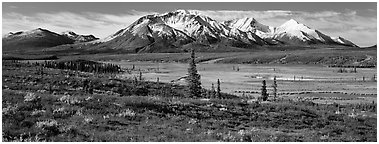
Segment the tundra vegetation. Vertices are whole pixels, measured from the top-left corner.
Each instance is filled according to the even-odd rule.
[[[201,88],[199,81],[191,90],[187,86],[157,81],[144,81],[140,71],[140,78],[135,77],[119,78],[116,74],[130,71],[121,69],[116,65],[110,65],[84,60],[36,63],[13,60],[2,60],[3,79],[2,84],[2,138],[4,142],[15,141],[29,142],[42,141],[86,141],[95,142],[156,141],[229,141],[233,142],[250,141],[263,142],[300,141],[326,142],[337,141],[369,141],[373,142],[377,141],[377,132],[376,103],[362,103],[341,105],[336,103],[322,104],[306,100],[297,100],[276,98],[276,100],[267,94],[266,83],[262,83],[262,99],[249,99],[221,92],[222,88],[220,80],[217,79],[217,87],[210,90]],[[195,71],[196,65],[193,58],[190,62],[193,67],[188,70],[189,74],[193,74],[195,79],[200,78]],[[192,93],[197,97],[187,97]]]

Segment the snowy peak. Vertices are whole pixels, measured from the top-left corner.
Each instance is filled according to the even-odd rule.
[[[293,19],[292,19],[288,21],[283,24],[276,29],[276,33],[285,32],[293,34],[296,36],[299,36],[301,32],[301,31],[307,33],[315,33],[315,30],[312,29],[305,25],[298,22]]]
[[[227,21],[224,22],[224,24],[230,27],[239,29],[240,30],[247,32],[248,31],[254,31],[258,30],[264,32],[269,32],[270,30],[269,26],[264,25],[258,22],[256,19],[252,18],[249,18],[245,17],[247,18],[238,19]]]
[[[356,45],[351,42],[340,37],[338,38],[333,38],[320,32],[320,31],[313,29],[301,23],[300,23],[293,19],[291,19],[275,29],[275,31],[272,36],[273,39],[283,42],[287,44],[303,45],[314,44],[318,44],[337,45],[341,45],[348,46],[357,47]]]
[[[70,31],[64,31],[66,32],[62,32],[62,35],[67,37],[73,40],[77,43],[83,42],[87,42],[96,40],[99,38],[94,37],[96,36],[90,35],[81,35],[74,33],[76,32]]]
[[[261,38],[270,38],[272,33],[274,32],[274,27],[271,27],[260,23],[255,19],[246,17],[246,18],[230,20],[228,21],[224,21],[223,24],[231,28],[235,28],[245,32],[249,32],[253,33]]]
[[[157,18],[163,23],[170,26],[171,27],[181,31],[192,37],[197,37],[203,35],[201,34],[206,34],[216,38],[219,37],[225,36],[227,33],[227,29],[225,26],[218,22],[206,16],[200,15],[195,11],[177,10],[176,12],[170,13],[165,14],[158,17]]]
[[[291,19],[281,25],[280,27],[290,27],[295,26],[300,24],[300,23],[293,19]]]
[[[275,31],[272,37],[277,40],[282,41],[286,43],[293,44],[326,44],[330,41],[330,37],[325,35],[320,32],[316,30],[312,29],[305,25],[300,23],[293,19],[291,19],[275,29]]]

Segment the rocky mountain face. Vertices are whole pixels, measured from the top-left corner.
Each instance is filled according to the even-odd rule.
[[[277,27],[273,27],[265,25],[252,18],[243,18],[220,22],[194,11],[179,10],[160,14],[155,14],[143,16],[127,27],[103,39],[98,39],[92,35],[79,35],[73,32],[65,32],[61,35],[40,29],[27,32],[9,33],[3,39],[3,45],[15,42],[26,45],[24,41],[40,43],[36,46],[55,46],[65,44],[77,43],[73,47],[90,50],[107,49],[128,51],[131,52],[162,52],[179,51],[193,47],[216,50],[227,49],[252,49],[263,46],[291,46],[326,45],[337,46],[358,47],[354,43],[341,37],[331,37],[296,21],[292,19]],[[36,41],[49,41],[48,43]]]

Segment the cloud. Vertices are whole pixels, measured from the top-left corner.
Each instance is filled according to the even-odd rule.
[[[126,22],[128,26],[131,22],[132,19],[132,23],[133,22],[142,16],[152,14],[156,14],[156,12],[144,12],[132,10],[130,11],[126,11],[125,14],[120,15],[108,14],[97,13],[91,12],[87,12],[86,15],[87,15],[93,19],[100,21],[105,21],[109,23],[120,24],[125,25]]]
[[[215,20],[222,21],[240,18],[248,17],[252,17],[258,19],[264,19],[282,16],[287,16],[292,15],[291,11],[283,11],[279,10],[269,11],[240,11],[222,10],[218,11],[208,10],[191,10],[189,11],[194,12],[208,16],[215,19]]]
[[[290,19],[294,19],[314,29],[316,29],[328,35],[335,37],[341,36],[352,41],[358,45],[363,46],[367,46],[376,44],[377,20],[376,15],[376,11],[372,10],[358,11],[350,10],[346,10],[342,12],[330,11],[307,12],[301,11],[274,10],[262,11],[244,11],[222,10],[189,10],[193,12],[208,16],[216,20],[221,21],[229,20],[247,17],[253,17],[263,24],[276,27],[279,26]],[[18,13],[3,13],[3,33],[34,29],[39,27],[48,29],[56,32],[60,32],[68,30],[74,31],[80,34],[93,34],[98,37],[102,38],[112,34],[119,30],[128,26],[142,16],[157,13],[152,11],[141,11],[131,10],[121,14],[112,14],[89,12],[78,13],[66,12],[44,13],[37,13],[29,15],[26,15]]]
[[[19,7],[10,5],[9,8],[16,9]]]

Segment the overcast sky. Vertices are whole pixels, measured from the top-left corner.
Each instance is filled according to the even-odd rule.
[[[155,13],[162,13],[179,9],[196,10],[203,14],[220,21],[246,17],[252,17],[264,24],[272,26],[279,26],[291,18],[312,28],[319,30],[325,34],[334,37],[340,36],[352,41],[359,46],[370,46],[376,44],[377,36],[377,7],[376,3],[344,3],[340,2],[336,3],[304,3],[294,2],[280,3],[276,2],[264,3],[258,3],[254,2],[246,3],[182,3],[171,3],[167,2],[155,3],[150,2],[138,3],[118,3],[114,2],[106,3],[76,3],[72,2],[46,3],[37,2],[31,3],[20,3],[4,2],[2,5],[3,18],[2,33],[3,35],[9,32],[15,32],[35,29],[39,27],[47,29],[58,33],[69,30],[73,31],[80,34],[92,34],[98,37],[103,38],[121,29],[126,27],[142,16]]]

